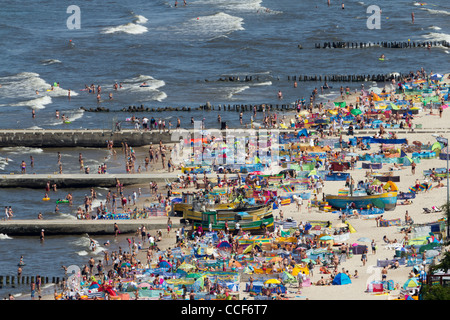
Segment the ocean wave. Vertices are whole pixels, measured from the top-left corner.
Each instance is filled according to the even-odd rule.
[[[1,148],[1,151],[10,154],[20,155],[21,154],[40,154],[44,152],[44,150],[40,148],[36,148],[20,146],[21,147],[5,147]]]
[[[206,16],[202,16],[195,18],[190,19],[189,21],[184,24],[183,28],[179,29],[184,33],[188,33],[197,37],[205,37],[212,38],[216,37],[220,35],[224,35],[229,34],[236,31],[245,30],[243,26],[243,18],[238,17],[227,14],[223,12],[220,12],[213,15]]]
[[[42,60],[41,63],[42,64],[44,65],[59,64],[61,63],[61,61],[57,59],[44,59],[46,60]]]
[[[126,79],[122,82],[123,88],[120,90],[127,90],[133,93],[142,93],[146,94],[146,98],[151,100],[155,100],[160,102],[167,98],[167,94],[164,92],[158,89],[166,85],[165,81],[153,78],[152,76],[146,75],[139,75],[130,79]]]
[[[192,3],[199,5],[198,4],[217,7],[222,10],[226,10],[243,12],[248,13],[252,12],[257,13],[262,13],[279,14],[283,11],[277,11],[261,6],[262,0],[244,0],[240,1],[232,0],[199,0]]]
[[[143,24],[148,22],[148,19],[145,17],[141,15],[134,15],[134,23],[141,24]]]
[[[116,26],[107,27],[102,29],[101,33],[106,34],[119,33],[138,34],[142,34],[148,32],[148,28],[141,24],[145,24],[149,20],[147,18],[141,15],[139,15],[135,14],[134,16],[133,14],[133,22],[130,22],[122,25]]]
[[[148,28],[144,26],[134,23],[129,23],[125,24],[114,27],[108,27],[103,29],[102,33],[106,34],[119,33],[121,32],[131,34],[140,34],[148,32]]]
[[[432,32],[427,34],[422,36],[422,37],[428,39],[426,40],[435,41],[445,41],[450,42],[450,35],[445,33],[438,33]]]
[[[442,30],[442,28],[435,26],[430,26],[429,29],[438,30]]]
[[[10,76],[0,77],[0,95],[5,98],[20,102],[18,102],[0,105],[1,106],[25,106],[37,109],[43,109],[47,105],[52,103],[52,97],[62,97],[68,95],[68,90],[62,88],[48,83],[43,79],[42,79],[38,73],[28,72],[23,72]],[[71,96],[76,96],[79,94],[72,91]]]
[[[225,90],[226,94],[226,98],[230,100],[232,100],[234,95],[236,95],[250,88],[250,86],[245,86],[241,87],[234,87],[228,88]]]
[[[445,15],[450,15],[450,12],[448,11],[442,10],[438,10],[426,8],[421,8],[426,11],[427,11],[432,14]]]
[[[63,219],[72,220],[74,220],[78,219],[76,217],[72,215],[67,213],[62,213],[60,212],[56,214],[58,215],[58,216]]]
[[[53,103],[52,102],[52,98],[49,96],[42,96],[37,98],[12,104],[9,105],[11,106],[18,107],[27,106],[25,107],[30,107],[34,109],[44,109],[46,105]]]
[[[0,233],[0,240],[7,240],[14,239],[10,237],[6,234]]]
[[[264,81],[266,82],[262,82],[253,84],[253,86],[271,86],[272,84],[272,82],[270,81]]]

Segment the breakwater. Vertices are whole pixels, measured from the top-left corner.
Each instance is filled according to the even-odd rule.
[[[44,189],[48,181],[52,184],[56,184],[58,188],[71,188],[104,187],[108,188],[115,187],[118,179],[122,185],[147,184],[151,181],[159,182],[174,181],[178,178],[176,173],[154,173],[118,174],[32,174],[12,174],[0,176],[0,188],[16,188],[23,187],[35,189]]]
[[[318,49],[357,49],[357,48],[361,49],[374,47],[389,48],[395,49],[418,48],[425,48],[441,46],[446,47],[450,47],[450,43],[444,40],[442,41],[406,41],[398,42],[392,41],[370,42],[367,43],[363,42],[345,42],[341,41],[337,42],[333,42],[315,43],[315,48]],[[299,49],[303,49],[303,46],[299,45]]]
[[[148,230],[167,229],[167,217],[151,217],[146,219],[89,220],[72,220],[68,219],[40,220],[13,220],[0,222],[0,233],[10,236],[35,236],[38,240],[42,229],[44,230],[45,237],[57,235],[79,235],[83,234],[96,235],[114,235],[114,223],[117,223],[121,234],[135,233],[143,224]],[[173,228],[181,228],[180,217],[171,217]]]
[[[96,147],[103,148],[107,147],[108,141],[113,141],[114,147],[121,147],[123,142],[136,147],[152,144],[158,144],[160,140],[164,143],[168,143],[172,142],[172,133],[166,132],[160,132],[155,130],[151,131],[122,130],[118,131],[104,130],[45,130],[41,129],[35,130],[31,129],[23,130],[4,129],[0,131],[0,147],[13,147],[20,146],[48,148],[59,147]]]

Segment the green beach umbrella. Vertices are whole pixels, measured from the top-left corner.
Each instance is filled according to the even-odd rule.
[[[356,116],[362,114],[362,111],[359,109],[352,109],[350,112],[351,114]]]

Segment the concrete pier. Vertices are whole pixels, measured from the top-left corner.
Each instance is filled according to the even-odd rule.
[[[152,144],[156,144],[160,142],[167,143],[179,141],[180,140],[172,141],[172,133],[164,132],[160,133],[158,130],[148,131],[124,130],[118,131],[89,129],[71,130],[46,130],[42,129],[38,130],[16,130],[2,129],[0,132],[0,147],[11,147],[20,146],[48,148],[67,147],[106,147],[109,140],[113,141],[115,147],[119,147],[125,142],[129,145],[136,147]]]
[[[161,182],[170,181],[174,181],[177,177],[177,173],[145,174],[147,173],[135,174],[96,174],[20,174],[0,175],[0,188],[16,188],[20,187],[25,188],[30,188],[35,189],[44,188],[49,180],[51,184],[56,184],[58,188],[74,188],[97,187],[116,187],[116,179],[119,179],[120,183],[124,185],[141,184],[147,184],[151,181]]]
[[[0,233],[10,236],[32,236],[38,239],[43,228],[45,236],[61,235],[77,235],[81,234],[98,235],[114,235],[114,223],[117,223],[121,234],[134,233],[143,225],[149,230],[167,230],[167,217],[152,217],[145,219],[113,220],[72,220],[68,219],[48,220],[20,220],[0,221]],[[180,217],[171,217],[173,228],[181,228]]]

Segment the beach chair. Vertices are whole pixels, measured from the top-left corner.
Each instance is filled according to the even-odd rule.
[[[426,213],[427,214],[432,213],[432,211],[431,210],[427,208],[423,208],[425,214]]]
[[[440,212],[443,210],[435,206],[432,207],[433,212]]]

